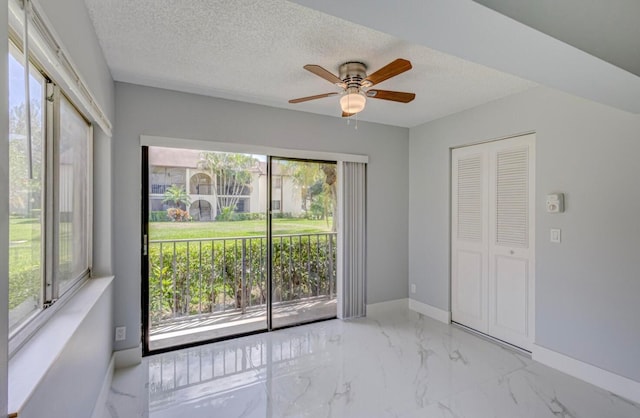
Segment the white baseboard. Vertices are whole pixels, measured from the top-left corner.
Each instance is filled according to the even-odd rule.
[[[403,299],[399,299],[388,301],[371,304],[366,305],[366,312],[367,316],[375,316],[387,312],[400,309],[406,309],[408,305],[407,303],[408,299],[404,298]]]
[[[447,311],[441,309],[409,298],[409,309],[413,310],[431,318],[447,324],[451,323],[451,312]]]
[[[115,369],[124,368],[136,365],[141,363],[142,359],[142,346],[140,345],[137,347],[123,350],[115,351],[114,353],[115,363],[114,361]]]
[[[104,416],[105,408],[108,397],[112,383],[114,371],[115,359],[115,354],[112,354],[110,362],[106,371],[101,389],[96,400],[93,412],[91,416],[93,418],[103,418]]]
[[[532,352],[532,358],[536,361],[594,385],[634,402],[640,403],[640,382],[638,382],[575,359],[544,347],[534,344]]]

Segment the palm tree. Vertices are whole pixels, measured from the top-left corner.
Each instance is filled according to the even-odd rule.
[[[191,201],[189,196],[183,186],[172,185],[165,191],[164,196],[163,203],[171,203],[174,207],[179,208],[184,205],[185,209],[190,205]]]
[[[233,153],[211,152],[206,152],[201,155],[200,168],[209,170],[212,178],[216,180],[217,210],[218,213],[224,213],[226,207],[229,214],[234,211],[241,197],[248,195],[248,191],[252,180],[252,174],[251,170],[255,168],[257,160],[250,155]]]

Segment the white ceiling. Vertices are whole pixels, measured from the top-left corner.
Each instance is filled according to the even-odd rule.
[[[292,0],[290,1],[334,16],[345,17],[352,22],[477,63],[556,89],[628,112],[640,114],[640,77],[604,60],[471,0]],[[637,39],[633,37],[631,43],[625,43],[628,54],[637,54]],[[563,4],[569,2],[575,7],[581,7],[583,0],[562,0]],[[611,8],[623,2],[635,2],[639,0],[612,0]],[[543,0],[548,7],[560,2]],[[634,7],[623,7],[629,13],[633,13]],[[632,31],[622,30],[628,36]],[[528,14],[529,7],[521,13]],[[597,45],[611,44],[607,41]],[[527,0],[513,0],[521,3]],[[553,14],[557,9],[548,11]]]
[[[418,45],[409,43],[389,35],[283,0],[138,0],[133,2],[122,0],[85,0],[108,64],[115,80],[334,116],[340,115],[338,97],[331,97],[295,105],[287,104],[288,99],[336,91],[333,85],[301,68],[306,64],[318,64],[337,74],[338,65],[346,61],[363,61],[373,72],[396,58],[407,58],[413,63],[413,69],[375,87],[382,89],[415,92],[416,99],[408,104],[369,99],[365,110],[358,115],[360,120],[410,127],[530,88],[534,83]]]

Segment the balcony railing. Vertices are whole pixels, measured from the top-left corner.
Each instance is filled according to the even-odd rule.
[[[151,327],[169,322],[190,319],[194,316],[239,312],[256,309],[266,304],[267,296],[267,239],[263,236],[250,237],[149,241],[149,299]],[[284,304],[314,297],[335,298],[336,280],[336,233],[274,235],[273,240],[272,260],[273,304]]]
[[[159,184],[151,184],[151,194],[164,194],[170,186],[171,185]]]

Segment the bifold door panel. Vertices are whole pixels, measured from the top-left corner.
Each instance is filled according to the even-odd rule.
[[[456,149],[452,150],[452,319],[457,322],[529,351],[533,342],[534,252],[534,134]]]

